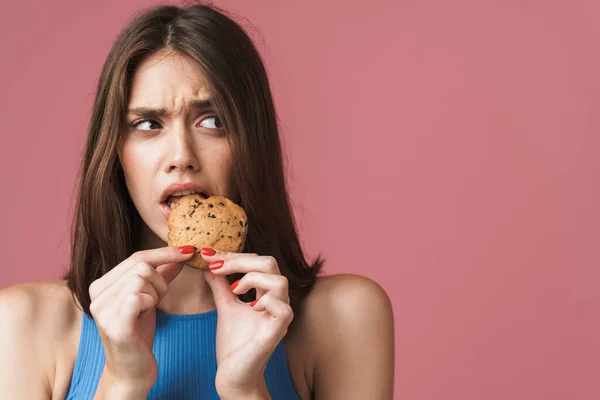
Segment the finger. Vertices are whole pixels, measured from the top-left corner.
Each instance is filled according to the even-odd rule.
[[[162,273],[153,267],[146,263],[139,263],[129,270],[121,279],[122,281],[127,282],[135,277],[135,275],[138,275],[145,279],[150,286],[157,292],[159,301],[165,296],[168,291],[168,281]]]
[[[150,294],[142,292],[143,293],[127,293],[124,297],[119,310],[119,316],[127,321],[133,321],[137,319],[141,313],[150,309],[154,308],[156,304],[154,298]]]
[[[120,307],[124,297],[131,293],[146,293],[150,295],[155,299],[156,303],[162,298],[168,289],[168,285],[161,276],[154,271],[154,275],[150,279],[143,276],[135,271],[131,271],[131,274],[117,282],[111,287],[102,293],[96,300],[98,304],[105,305],[106,309],[112,306]],[[154,285],[150,283],[150,280],[154,280]]]
[[[129,270],[135,265],[144,262],[155,268],[161,265],[169,263],[181,262],[190,259],[194,253],[193,246],[170,246],[161,248],[139,251],[133,254],[111,270],[102,277],[91,284],[89,290],[91,298],[96,298]]]
[[[182,263],[167,263],[169,264],[164,264],[157,267],[156,270],[165,280],[167,284],[172,282],[178,275],[182,271],[184,264]]]
[[[260,256],[252,254],[242,253],[232,256],[235,253],[217,252],[212,256],[203,255],[204,260],[209,261],[209,269],[219,275],[229,275],[233,273],[247,273],[253,271],[263,272],[264,273],[280,275],[280,272],[278,264],[275,258],[271,256]]]
[[[147,281],[153,288],[158,293],[158,302],[165,296],[168,291],[168,281],[162,274],[146,263],[143,262],[133,266],[108,288],[102,292],[98,298],[113,298],[123,291],[132,290],[131,281],[137,281],[140,277]],[[142,286],[140,283],[140,289]]]
[[[209,269],[219,275],[229,275],[235,273],[247,273],[251,271],[257,271],[269,274],[281,275],[276,259],[271,256],[259,256],[255,254],[243,253],[232,253],[213,250],[204,248],[201,253],[204,259],[210,262]],[[261,289],[256,289],[256,298],[260,298],[264,295],[265,291]]]
[[[284,302],[289,304],[289,286],[287,278],[281,275],[266,274],[258,272],[249,272],[244,277],[237,281],[232,286],[232,292],[235,294],[240,295],[253,288],[257,289],[257,298],[261,298],[266,293],[270,294]],[[261,294],[259,296],[258,294],[260,290]]]
[[[148,250],[138,252],[137,258],[148,263],[155,268],[164,264],[182,262],[190,259],[194,255],[195,251],[194,246],[190,245],[186,245],[182,246],[171,246]]]
[[[99,297],[92,302],[96,311],[95,315],[103,320],[108,321],[121,314],[121,308],[130,306],[130,296],[142,293],[148,296],[153,300],[151,305],[143,303],[144,308],[140,312],[149,309],[145,306],[151,307],[155,307],[159,300],[159,293],[151,283],[144,277],[135,273],[127,279],[117,283],[107,290]]]
[[[229,283],[224,275],[216,275],[209,270],[204,270],[204,276],[211,289],[215,302],[217,308],[217,312],[232,302],[238,301],[237,299],[230,289]]]
[[[255,253],[244,253],[228,252],[210,248],[201,248],[200,253],[203,259],[209,262],[220,260],[225,260],[242,256],[255,257],[259,256]]]
[[[269,292],[255,302],[252,308],[257,311],[265,311],[269,314],[274,317],[278,327],[282,329],[286,329],[292,321],[294,316],[292,309],[290,305],[273,296]]]

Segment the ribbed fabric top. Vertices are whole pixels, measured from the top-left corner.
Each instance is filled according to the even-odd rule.
[[[197,399],[208,400],[219,399],[214,384],[217,370],[216,351],[216,337],[217,311],[213,310],[205,313],[185,315],[157,312],[157,322],[153,350],[158,366],[158,378],[147,399]],[[105,362],[105,354],[95,321],[83,312],[81,336],[79,347],[67,399],[93,399]],[[299,400],[290,375],[283,339],[276,348],[267,364],[265,375],[266,384],[273,400]]]

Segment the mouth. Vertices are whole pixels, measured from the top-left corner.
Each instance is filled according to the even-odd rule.
[[[179,201],[183,196],[194,194],[198,194],[199,195],[205,199],[209,197],[205,192],[197,192],[193,190],[185,190],[187,191],[182,191],[173,193],[167,196],[165,200],[161,203],[170,209],[172,209]]]
[[[193,182],[189,182],[185,183],[174,183],[168,186],[162,193],[159,203],[164,215],[168,218],[172,208],[176,205],[183,196],[194,194],[199,195],[204,198],[210,197],[209,193],[205,191],[205,188]]]

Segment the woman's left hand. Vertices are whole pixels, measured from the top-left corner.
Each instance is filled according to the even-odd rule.
[[[278,264],[274,257],[243,253],[232,253],[216,251],[215,255],[209,255],[215,250],[203,248],[202,253],[204,259],[210,263],[210,271],[205,271],[205,277],[212,290],[218,314],[216,341],[216,352],[218,367],[215,385],[221,398],[270,398],[264,376],[267,363],[273,352],[285,335],[293,317],[289,296],[287,278],[281,275]],[[257,297],[255,302],[249,304],[239,300],[236,295],[245,293],[252,288],[256,289]],[[230,286],[225,276],[235,273],[245,273],[244,277]]]

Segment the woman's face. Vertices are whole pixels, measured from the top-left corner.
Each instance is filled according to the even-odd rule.
[[[221,128],[221,123],[211,102],[208,86],[198,66],[186,57],[171,53],[162,53],[150,57],[139,66],[133,78],[126,118],[127,125],[119,155],[129,193],[147,228],[163,241],[167,241],[168,226],[167,221],[170,207],[186,189],[210,195],[220,195],[230,198],[235,196],[233,177],[234,164],[228,142]]]

